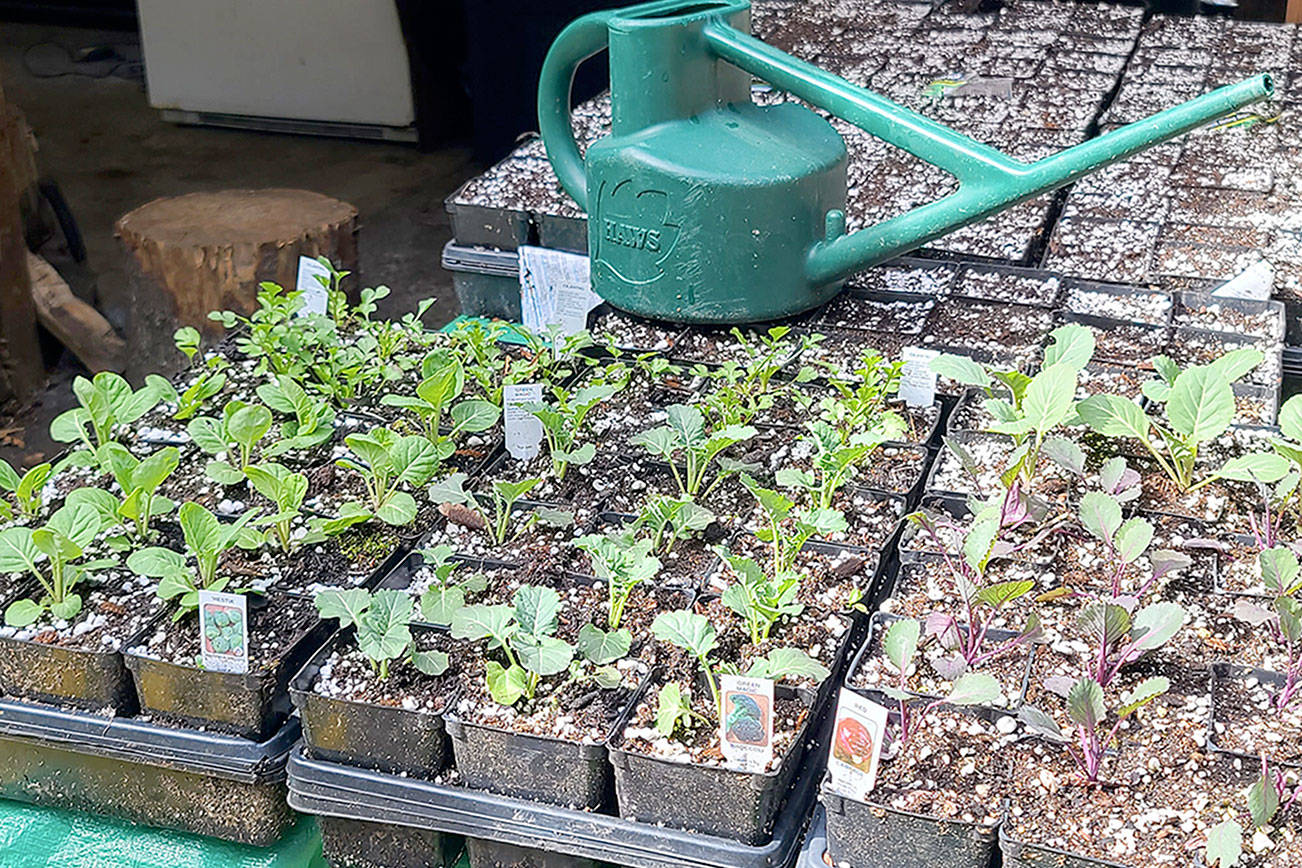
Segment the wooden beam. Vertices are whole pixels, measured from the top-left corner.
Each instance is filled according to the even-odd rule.
[[[91,306],[74,295],[69,287],[52,266],[40,256],[28,253],[27,260],[31,279],[32,295],[38,320],[92,372],[107,370],[121,373],[126,357],[126,345],[100,313]]]
[[[26,259],[27,250],[21,218],[20,201],[24,190],[19,189],[21,161],[14,156],[24,151],[28,144],[25,130],[18,129],[17,116],[8,110],[0,89],[0,400],[10,396],[27,397],[44,386],[45,372],[40,351]]]
[[[1297,23],[1302,22],[1302,0],[1287,0],[1285,15],[1285,21],[1288,23]]]

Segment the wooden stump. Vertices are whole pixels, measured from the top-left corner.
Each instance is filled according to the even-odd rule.
[[[258,283],[269,281],[291,289],[295,285],[299,256],[325,256],[343,270],[356,270],[356,209],[350,204],[309,191],[286,189],[265,189],[198,193],[154,200],[122,216],[115,229],[124,248],[131,314],[127,337],[130,373],[170,369],[180,361],[171,339],[176,328],[189,324],[211,339],[224,333],[220,324],[207,318],[210,311],[228,309],[249,313],[255,308]]]
[[[20,115],[8,106],[0,88],[0,401],[12,397],[25,398],[44,386],[45,374],[36,326],[35,306],[32,299],[20,203],[30,186],[30,137]]]

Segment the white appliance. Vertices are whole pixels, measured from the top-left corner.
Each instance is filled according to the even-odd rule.
[[[170,121],[267,130],[414,141],[416,137],[408,61],[394,0],[137,0],[149,101]]]

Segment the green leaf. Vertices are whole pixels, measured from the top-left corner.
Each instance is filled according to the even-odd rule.
[[[132,473],[132,488],[142,489],[147,493],[153,493],[176,469],[179,464],[179,450],[172,445],[160,449],[139,462]]]
[[[215,460],[207,463],[204,471],[206,476],[219,484],[226,486],[235,485],[245,480],[245,474],[228,462]]]
[[[501,410],[495,405],[487,401],[475,399],[460,402],[452,407],[449,414],[455,428],[459,431],[465,433],[477,433],[488,429],[496,424],[501,414]]]
[[[331,589],[320,592],[314,597],[314,602],[322,619],[338,619],[340,628],[346,628],[358,622],[371,603],[371,594],[366,590],[361,588],[346,589]]]
[[[663,612],[657,615],[652,624],[652,633],[659,640],[664,641],[689,651],[700,657],[705,657],[715,648],[717,635],[714,625],[704,616],[694,612],[680,610],[669,612]]]
[[[1296,443],[1302,442],[1302,393],[1291,397],[1282,404],[1279,410],[1277,422],[1283,435]]]
[[[1207,366],[1218,376],[1232,384],[1240,379],[1259,365],[1266,358],[1261,351],[1253,347],[1243,347],[1224,354]]]
[[[983,573],[994,542],[999,530],[999,520],[997,516],[992,516],[977,519],[972,523],[964,540],[963,547],[964,559],[968,566],[979,573]]]
[[[49,432],[52,439],[58,442],[70,443],[82,440],[85,436],[86,425],[89,420],[89,415],[85,409],[78,407],[66,411],[56,416],[50,425]]]
[[[404,654],[411,641],[409,626],[413,607],[412,598],[404,592],[391,589],[375,591],[367,609],[361,613],[357,625],[357,640],[359,649],[370,659],[378,662],[394,659]]]
[[[1130,437],[1146,441],[1151,425],[1150,420],[1138,404],[1129,399],[1114,395],[1093,395],[1077,403],[1076,411],[1083,422],[1097,433],[1110,437]]]
[[[1124,719],[1167,692],[1171,686],[1168,678],[1161,676],[1153,676],[1146,679],[1121,697],[1121,705],[1117,711],[1117,716]]]
[[[1116,533],[1115,546],[1124,563],[1132,563],[1143,554],[1151,543],[1154,535],[1154,530],[1152,524],[1143,518],[1134,517],[1126,521]]]
[[[1259,828],[1268,825],[1278,811],[1280,803],[1280,797],[1273,783],[1266,775],[1262,775],[1249,787],[1246,793],[1248,807],[1254,823]]]
[[[424,485],[438,469],[439,461],[433,444],[423,436],[412,435],[400,438],[389,451],[389,460],[399,481],[414,486]]]
[[[583,657],[597,665],[605,665],[626,656],[631,646],[631,632],[625,628],[607,632],[591,624],[585,624],[579,631],[577,637],[577,649]]]
[[[515,620],[523,632],[536,637],[552,635],[557,629],[561,603],[558,593],[550,588],[526,585],[517,589],[512,598]]]
[[[188,570],[185,557],[179,553],[160,547],[155,546],[134,551],[127,558],[127,567],[137,574],[146,577],[162,579],[169,576],[188,575]]]
[[[1083,450],[1077,443],[1064,437],[1057,436],[1046,439],[1042,447],[1043,453],[1060,466],[1077,476],[1084,476],[1086,471],[1085,464],[1086,458]]]
[[[908,618],[895,621],[889,626],[883,638],[883,651],[899,673],[905,673],[916,652],[922,626],[916,619]]]
[[[750,677],[765,678],[776,681],[809,679],[816,683],[820,683],[828,677],[830,670],[802,650],[788,647],[772,649],[766,657],[754,662],[746,674]]]
[[[17,525],[0,531],[0,573],[23,572],[29,571],[37,572],[36,560],[39,555],[39,550],[34,543],[31,529]]]
[[[517,666],[513,666],[508,669],[503,667],[496,661],[489,660],[486,664],[486,682],[493,700],[499,704],[508,707],[514,705],[526,692],[527,675],[524,670]]]
[[[490,605],[478,604],[464,606],[454,613],[451,622],[451,631],[453,638],[473,640],[490,639],[490,648],[498,648],[515,633],[517,628],[514,619],[514,609],[505,605]]]
[[[1210,367],[1193,367],[1182,372],[1173,386],[1166,405],[1167,415],[1173,429],[1189,442],[1199,444],[1215,438],[1225,431],[1233,420],[1235,409],[1234,396],[1230,381]]]
[[[104,489],[89,487],[81,487],[70,492],[65,499],[65,506],[72,506],[85,503],[99,512],[101,529],[115,523],[118,519],[119,500]]]
[[[1076,724],[1090,731],[1095,730],[1106,714],[1102,687],[1094,679],[1087,677],[1077,682],[1070,690],[1067,697],[1067,710],[1069,718]]]
[[[1061,729],[1053,717],[1036,707],[1024,705],[1018,711],[1018,720],[1033,732],[1047,738],[1058,740],[1064,739]]]
[[[247,404],[235,410],[226,421],[227,432],[234,442],[247,449],[251,449],[270,429],[273,422],[271,410],[259,404]]]
[[[375,516],[385,523],[394,526],[404,526],[415,520],[418,511],[416,502],[410,493],[399,491],[391,494],[384,504],[375,512]]]
[[[1035,582],[1031,580],[1019,580],[999,582],[981,588],[976,595],[976,600],[994,609],[1001,608],[1008,603],[1030,593],[1035,587]]]
[[[413,651],[412,656],[412,664],[416,669],[424,674],[432,676],[439,676],[448,670],[450,659],[447,653],[436,650],[427,651]]]
[[[1291,469],[1292,463],[1282,455],[1269,453],[1253,453],[1234,457],[1225,463],[1216,473],[1215,477],[1245,482],[1257,482],[1272,484],[1282,479]]]
[[[1112,496],[1096,491],[1089,491],[1082,498],[1079,512],[1082,527],[1093,536],[1105,542],[1111,542],[1123,522],[1120,504]]]
[[[1243,853],[1242,839],[1243,835],[1241,828],[1234,820],[1227,819],[1212,827],[1207,834],[1206,861],[1211,868],[1232,868],[1237,864]]]
[[[1135,614],[1131,630],[1136,648],[1142,651],[1149,651],[1161,647],[1175,635],[1183,625],[1186,613],[1182,607],[1172,602],[1158,602],[1145,607]]]
[[[1067,324],[1055,329],[1050,335],[1052,342],[1045,350],[1042,369],[1057,365],[1062,365],[1074,371],[1079,371],[1089,363],[1095,350],[1096,342],[1092,332],[1085,327],[1075,324]]]
[[[1077,370],[1065,365],[1054,365],[1044,369],[1032,379],[1023,401],[1022,410],[1032,429],[1042,434],[1063,423],[1072,411],[1077,382]]]
[[[1259,552],[1258,559],[1265,586],[1275,595],[1289,594],[1300,570],[1298,557],[1289,547],[1279,546]]]
[[[574,648],[564,641],[553,636],[539,636],[527,633],[518,633],[510,640],[518,654],[521,665],[529,671],[541,676],[553,675],[565,671],[569,666],[574,656]]]
[[[4,619],[6,625],[19,628],[27,626],[38,620],[45,610],[42,606],[28,599],[19,599],[10,604],[6,609]]]
[[[998,681],[988,673],[980,672],[966,672],[954,680],[950,693],[945,697],[945,701],[954,705],[967,705],[988,704],[998,700],[1000,689]]]
[[[59,620],[70,621],[78,615],[82,609],[82,599],[78,593],[67,593],[62,601],[55,601],[50,604],[50,610],[53,617]]]
[[[4,459],[0,457],[0,488],[10,491],[16,491],[21,481],[19,476],[12,466]]]
[[[449,626],[452,622],[453,614],[465,605],[465,592],[461,587],[453,586],[432,586],[421,596],[421,610],[422,616],[427,622],[442,626]]]
[[[228,445],[225,439],[225,432],[221,423],[216,419],[205,416],[199,416],[190,420],[187,425],[187,432],[196,445],[206,453],[215,454],[226,450]]]
[[[671,738],[680,718],[690,718],[690,703],[689,698],[683,696],[681,688],[677,682],[670,681],[660,687],[657,698],[657,707],[655,715],[655,728],[663,737]]]
[[[931,371],[939,375],[956,381],[962,384],[981,387],[988,389],[992,383],[984,367],[966,356],[947,354],[942,354],[932,359],[929,364]]]
[[[90,504],[81,502],[70,505],[65,505],[52,515],[45,527],[65,537],[79,549],[83,549],[93,541],[104,525],[103,517],[99,509]],[[72,557],[80,556],[80,552]]]
[[[194,552],[202,555],[215,554],[221,550],[222,529],[218,520],[209,510],[194,502],[186,502],[179,508],[178,517],[187,546]]]

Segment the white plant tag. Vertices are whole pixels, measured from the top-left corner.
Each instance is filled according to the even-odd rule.
[[[890,714],[886,708],[843,688],[840,692],[828,760],[829,786],[836,793],[857,801],[864,801],[874,787]]]
[[[519,252],[522,323],[534,332],[545,332],[549,326],[559,326],[565,335],[573,334],[586,328],[587,313],[601,303],[601,298],[591,291],[589,256],[533,246],[521,246]]]
[[[304,304],[297,314],[301,316],[309,313],[326,314],[328,309],[328,291],[317,278],[319,277],[329,282],[331,273],[325,265],[310,257],[300,256],[297,273],[295,289],[303,293]]]
[[[905,347],[902,352],[903,367],[899,387],[899,395],[909,407],[930,407],[934,403],[938,376],[930,367],[930,362],[939,355],[939,351],[917,347]]]
[[[503,389],[503,413],[505,428],[505,445],[513,459],[529,460],[540,454],[543,431],[541,420],[525,409],[524,405],[542,402],[542,383],[505,385]]]
[[[1002,98],[1011,98],[1013,81],[1012,77],[976,77],[967,80],[962,84],[947,93],[949,97],[987,96]]]
[[[1274,272],[1269,260],[1260,260],[1211,292],[1213,296],[1225,298],[1236,298],[1265,301],[1270,298],[1274,283]]]
[[[721,716],[719,734],[722,753],[730,768],[740,771],[756,773],[766,771],[773,754],[773,736],[774,732],[773,709],[774,684],[773,680],[722,674],[720,678]]]
[[[200,590],[198,596],[201,658],[204,668],[215,671],[238,673],[247,673],[249,668],[248,651],[247,597],[239,594]]]

